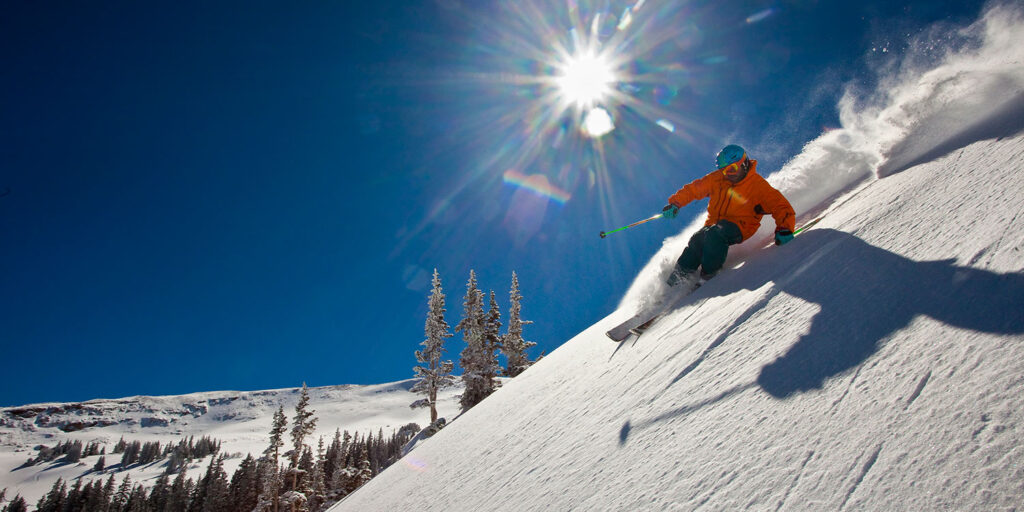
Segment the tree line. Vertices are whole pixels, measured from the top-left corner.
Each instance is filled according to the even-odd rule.
[[[128,474],[118,485],[113,474],[106,480],[98,479],[84,483],[80,477],[70,486],[60,478],[36,506],[40,512],[217,512],[240,511],[267,512],[318,512],[326,509],[373,478],[401,457],[404,446],[420,429],[414,422],[386,437],[382,431],[361,437],[337,430],[333,440],[326,448],[321,436],[315,453],[306,442],[315,429],[317,419],[309,408],[308,387],[303,384],[290,431],[282,406],[273,415],[269,446],[257,459],[248,454],[230,478],[224,469],[225,454],[220,453],[221,442],[205,436],[196,441],[193,437],[169,444],[118,441],[112,453],[121,455],[119,470],[168,459],[165,470],[148,491],[141,483],[133,483]],[[542,357],[532,361],[526,352],[537,344],[523,339],[523,326],[533,323],[521,318],[521,297],[517,273],[512,273],[509,316],[505,334],[501,334],[501,315],[493,290],[488,293],[488,307],[484,312],[484,292],[478,286],[475,271],[471,269],[463,305],[463,317],[455,328],[466,344],[460,354],[464,392],[459,398],[462,411],[470,409],[499,388],[499,377],[516,377]],[[439,273],[434,269],[422,350],[414,352],[419,365],[413,368],[418,379],[412,391],[426,396],[410,405],[414,408],[429,407],[432,433],[442,426],[437,414],[437,392],[455,383],[454,362],[443,359],[445,339],[454,336],[446,319],[445,297]],[[42,447],[38,455],[26,461],[25,466],[59,459],[71,463],[92,455],[101,455],[93,470],[104,472],[106,451],[100,444],[69,441],[52,448]],[[213,455],[204,475],[196,482],[185,474],[189,462]],[[18,495],[1,512],[19,512],[26,509],[25,500]],[[499,361],[499,355],[505,355],[504,368]],[[0,504],[4,499],[6,489],[0,491]]]
[[[122,454],[121,471],[158,453],[167,460],[167,468],[149,489],[127,475],[119,482],[113,472],[107,477],[86,481],[82,477],[70,482],[59,479],[35,506],[41,512],[319,512],[324,510],[360,487],[400,458],[404,447],[419,430],[417,424],[409,424],[387,436],[381,428],[377,434],[351,434],[347,431],[336,430],[333,440],[327,444],[321,436],[315,449],[308,444],[317,422],[314,411],[309,408],[308,389],[304,383],[290,429],[282,406],[274,413],[269,445],[257,459],[249,453],[230,477],[223,466],[228,455],[221,452],[221,443],[209,437],[183,439],[177,443],[160,444],[119,441],[112,452]],[[187,476],[186,469],[190,460],[211,456],[210,461],[203,475],[197,481]],[[0,512],[20,512],[28,509],[25,500],[19,496],[9,502]],[[49,450],[50,457],[55,452],[74,453],[76,442],[67,442]],[[106,450],[96,443],[94,455]],[[0,492],[1,504],[6,490]]]
[[[460,399],[461,410],[466,411],[494,392],[500,385],[499,376],[516,377],[537,361],[529,358],[526,351],[537,344],[523,339],[523,326],[533,322],[521,319],[521,296],[517,274],[513,272],[509,296],[510,308],[506,334],[501,334],[501,315],[493,290],[489,292],[488,309],[484,311],[484,292],[479,287],[474,269],[470,271],[464,302],[462,320],[455,326],[455,332],[461,332],[466,345],[460,355],[461,378],[465,387]],[[446,339],[454,336],[445,318],[446,300],[439,273],[435,268],[432,281],[432,291],[428,299],[428,311],[425,326],[425,338],[421,343],[422,349],[415,352],[416,359],[421,364],[414,367],[415,376],[419,379],[411,390],[426,396],[410,405],[414,408],[430,408],[431,427],[438,423],[437,403],[439,391],[453,384],[456,380],[452,374],[454,362],[444,359]],[[499,354],[504,354],[506,363],[503,369],[499,362]]]

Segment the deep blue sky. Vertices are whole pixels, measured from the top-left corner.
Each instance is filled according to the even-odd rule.
[[[744,144],[768,174],[823,130],[838,125],[835,104],[847,82],[871,87],[873,68],[903,51],[906,39],[933,23],[962,23],[977,17],[981,2],[644,2],[630,25],[616,28],[624,9],[637,3],[540,0],[381,2],[8,2],[0,19],[0,193],[0,291],[0,347],[3,369],[0,405],[198,391],[381,382],[410,378],[422,335],[431,270],[438,267],[448,296],[448,323],[459,322],[468,271],[476,268],[482,289],[496,291],[505,320],[512,270],[521,278],[526,337],[547,352],[612,311],[639,269],[662,243],[704,207],[693,204],[675,222],[656,222],[603,240],[596,233],[657,213],[670,193],[710,168],[715,151],[728,141]],[[572,25],[590,27],[597,16],[602,41],[622,40],[619,93],[631,103],[608,101],[617,129],[597,142],[578,134],[574,109],[554,116],[550,88],[523,78],[552,76],[551,48],[569,44]],[[564,202],[503,181],[507,171],[544,178],[569,196]],[[458,335],[447,346],[455,361],[464,344]],[[677,129],[670,133],[654,122],[669,119]]]

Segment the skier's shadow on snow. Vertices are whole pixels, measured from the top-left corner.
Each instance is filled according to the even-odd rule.
[[[957,265],[954,260],[915,261],[871,245],[852,235],[832,229],[813,229],[768,257],[751,260],[727,279],[720,279],[721,287],[709,287],[708,292],[722,296],[739,290],[729,285],[750,285],[753,276],[769,276],[775,285],[765,297],[746,311],[712,346],[720,345],[730,333],[780,292],[820,305],[820,311],[814,316],[809,332],[804,335],[779,358],[763,367],[756,383],[774,398],[785,398],[801,392],[822,388],[825,381],[860,365],[880,349],[883,343],[897,331],[907,327],[915,317],[923,315],[955,327],[988,333],[1015,334],[1024,332],[1024,273],[1001,274]]]
[[[770,254],[750,260],[740,268],[723,274],[698,292],[722,296],[746,289],[758,289],[769,279],[775,284],[768,293],[736,318],[730,326],[668,384],[666,391],[697,368],[741,326],[781,292],[820,305],[820,311],[814,315],[810,329],[780,357],[764,366],[755,382],[734,387],[702,401],[676,408],[633,426],[628,420],[619,432],[620,444],[626,443],[632,429],[690,413],[757,387],[780,400],[799,393],[822,388],[826,380],[843,374],[859,366],[880,349],[887,339],[921,315],[958,328],[997,334],[1024,334],[1024,273],[1001,274],[958,265],[952,260],[918,262],[871,245],[852,235],[832,229],[811,229],[786,246],[771,250]],[[794,317],[791,321],[802,322],[803,318]]]

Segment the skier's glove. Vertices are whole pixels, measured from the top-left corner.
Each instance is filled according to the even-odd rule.
[[[775,232],[775,245],[782,245],[792,240],[794,236],[791,230],[785,229],[780,229]]]
[[[662,210],[662,217],[669,219],[674,219],[678,214],[679,208],[671,204],[665,206]]]

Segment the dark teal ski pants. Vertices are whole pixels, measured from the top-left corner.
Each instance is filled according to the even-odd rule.
[[[678,272],[686,274],[694,273],[700,267],[702,276],[709,277],[715,275],[723,266],[728,253],[728,246],[743,242],[742,234],[738,226],[731,222],[723,220],[711,226],[706,226],[691,237],[687,246],[677,261],[676,266]]]

